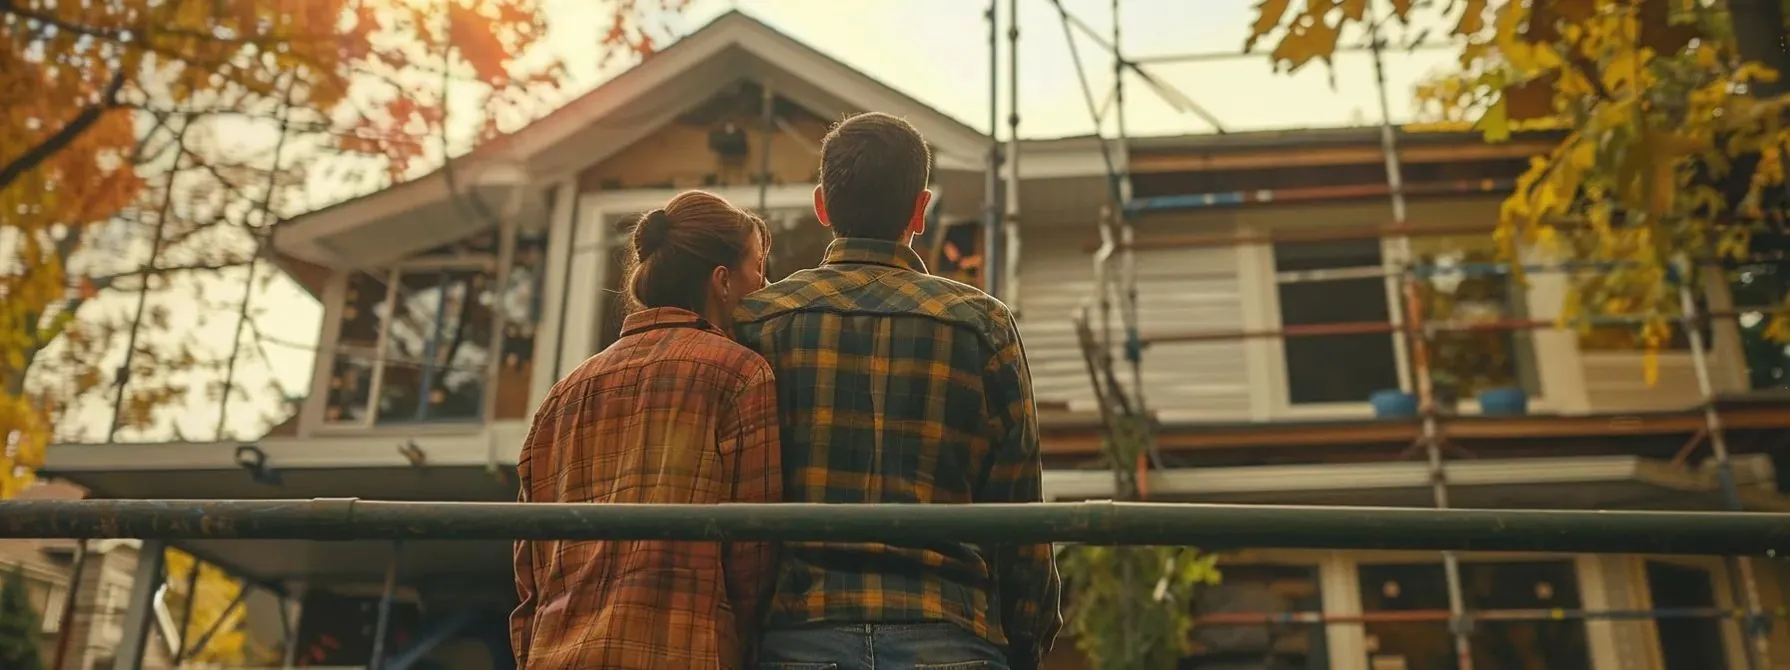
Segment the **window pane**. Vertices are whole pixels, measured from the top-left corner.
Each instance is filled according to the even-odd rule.
[[[1413,565],[1362,565],[1359,569],[1362,608],[1363,612],[1405,611],[1447,611],[1449,607],[1444,571],[1440,564],[1417,564]],[[1451,670],[1455,668],[1452,636],[1446,621],[1416,621],[1412,622],[1369,622],[1364,625],[1370,659],[1393,663],[1402,658],[1405,670]]]
[[[395,312],[391,324],[380,386],[378,416],[380,422],[480,418],[490,355],[494,310],[501,305],[489,272],[482,269],[405,270],[400,277]]]
[[[1325,631],[1322,625],[1288,624],[1196,624],[1193,635],[1194,654],[1182,661],[1181,668],[1298,668],[1302,670],[1322,670],[1329,667]],[[1194,602],[1196,616],[1222,616],[1226,614],[1275,614],[1322,611],[1321,597],[1316,568],[1311,566],[1261,564],[1225,565],[1222,583],[1204,587]]]
[[[334,361],[329,382],[324,420],[332,422],[358,423],[365,420],[370,395],[374,363],[370,359],[339,354]]]
[[[1478,621],[1472,637],[1475,667],[1534,668],[1538,670],[1590,670],[1586,623],[1581,620],[1549,620],[1545,621]],[[1466,563],[1461,566],[1464,599],[1469,610],[1524,609],[1578,609],[1580,604],[1574,564],[1564,561]]]
[[[1382,263],[1381,241],[1377,239],[1319,242],[1301,242],[1279,243],[1274,245],[1275,269],[1280,272],[1361,267],[1380,267]]]
[[[519,233],[509,277],[499,297],[499,307],[504,313],[504,337],[502,347],[503,364],[506,369],[517,369],[527,365],[532,361],[536,333],[542,313],[542,290],[546,267],[547,235],[545,231],[523,231]]]
[[[1284,344],[1290,403],[1366,402],[1374,391],[1399,388],[1393,335],[1385,333],[1285,337]],[[1386,322],[1389,315],[1384,281],[1377,277],[1344,280],[1290,283],[1279,286],[1283,324],[1290,326],[1354,322]]]
[[[1657,629],[1664,670],[1695,670],[1729,667],[1721,620],[1711,618],[1659,618],[1654,623]],[[1712,576],[1708,571],[1695,567],[1648,560],[1644,565],[1653,608],[1707,608],[1716,606]]]
[[[1283,325],[1297,325],[1368,322],[1387,322],[1390,316],[1385,281],[1380,278],[1369,277],[1339,280],[1284,283],[1278,286]]]
[[[382,271],[375,272],[355,271],[348,276],[342,311],[339,322],[338,343],[371,347],[378,344],[381,319],[381,307],[387,296],[387,274]]]
[[[430,381],[430,392],[424,418],[430,420],[477,420],[482,414],[482,402],[485,385],[486,368],[467,369],[443,368],[433,370]]]
[[[427,358],[441,328],[445,305],[455,287],[446,285],[446,272],[439,270],[424,270],[401,272],[393,306],[389,311],[390,324],[386,343],[385,358],[387,362],[400,361],[419,363]]]
[[[387,362],[382,369],[376,420],[381,423],[411,421],[417,420],[420,407],[423,368],[412,362]]]

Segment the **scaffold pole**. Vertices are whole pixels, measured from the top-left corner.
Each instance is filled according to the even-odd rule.
[[[1725,506],[1735,512],[1744,510],[1729,457],[1725,432],[1716,403],[1716,396],[1708,362],[1707,344],[1700,328],[1686,327],[1686,333],[1703,409],[1705,428]],[[1750,614],[1741,630],[1752,644],[1745,645],[1745,659],[1750,670],[1770,667],[1769,636],[1760,616],[1761,606],[1752,561],[1747,557],[1731,557],[1728,561],[1730,587],[1737,603],[1743,603]],[[1700,278],[1700,268],[1685,257],[1676,260],[1678,292],[1683,317],[1688,323],[1698,318],[1699,310],[1693,287]]]

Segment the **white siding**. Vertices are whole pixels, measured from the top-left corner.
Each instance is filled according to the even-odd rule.
[[[1041,402],[1068,402],[1072,411],[1096,410],[1087,370],[1076,340],[1072,317],[1094,291],[1092,256],[1083,249],[1088,237],[1045,227],[1024,238],[1020,268],[1020,305],[1022,334],[1025,339],[1036,397]],[[1236,251],[1228,248],[1182,249],[1137,252],[1140,326],[1143,335],[1243,329]],[[1144,351],[1145,403],[1165,420],[1246,420],[1249,415],[1248,369],[1242,341],[1159,344]],[[1130,385],[1130,369],[1121,359],[1121,382]],[[1122,323],[1115,309],[1113,321],[1116,332]],[[1122,342],[1122,332],[1113,333],[1115,343]]]

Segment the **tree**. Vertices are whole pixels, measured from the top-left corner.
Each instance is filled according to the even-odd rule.
[[[0,668],[11,670],[43,670],[44,664],[40,644],[40,617],[31,604],[22,570],[15,568],[7,572],[0,586]]]
[[[1218,583],[1217,556],[1192,547],[1148,546],[1069,546],[1059,552],[1059,569],[1066,587],[1065,631],[1093,667],[1116,670],[1149,670],[1172,667],[1190,650],[1194,620],[1192,604],[1202,585]],[[1114,476],[1119,500],[1142,499],[1137,469],[1147,464],[1141,460],[1152,440],[1150,419],[1133,414],[1111,417],[1102,449]]]
[[[166,554],[168,581],[166,604],[176,622],[185,621],[185,630],[179,633],[179,639],[186,649],[186,660],[232,667],[252,665],[262,662],[277,662],[269,650],[256,648],[252,643],[247,626],[246,611],[242,606],[231,607],[243,587],[242,583],[218,567],[200,562],[190,555],[175,549],[168,549]],[[196,566],[199,573],[192,592],[188,593],[186,575]],[[192,649],[208,631],[214,631],[201,648]]]
[[[0,245],[0,498],[24,486],[50,440],[108,439],[114,432],[181,437],[163,410],[190,402],[243,402],[251,390],[218,380],[234,361],[253,361],[263,340],[250,313],[245,331],[252,343],[241,357],[193,346],[189,333],[217,314],[234,312],[236,297],[208,298],[260,258],[259,241],[279,219],[310,208],[319,182],[343,187],[321,199],[339,199],[405,179],[538,116],[556,103],[564,66],[539,46],[548,26],[539,0],[232,0],[103,0],[78,4],[50,0],[0,0]],[[669,37],[665,19],[688,3],[603,0],[611,24],[600,40],[610,54],[651,54]],[[264,291],[275,273],[263,271],[254,290]]]
[[[242,355],[195,346],[190,335],[215,313],[235,313],[238,296],[214,297],[220,284],[241,283],[244,291],[265,291],[275,273],[263,270],[251,286],[242,273],[261,258],[260,243],[279,219],[311,207],[310,185],[327,181],[369,191],[412,176],[544,113],[555,102],[565,70],[557,58],[539,48],[548,26],[539,0],[95,0],[0,0],[0,500],[28,485],[51,440],[106,439],[121,431],[142,436],[183,437],[162,410],[200,398],[208,402],[247,401],[250,389],[220,380],[233,362],[254,360],[264,340],[251,311],[243,323],[251,343]],[[670,36],[664,21],[687,1],[602,0],[612,24],[600,40],[611,55],[649,55]],[[219,613],[240,587],[214,566],[202,566],[197,592],[177,597],[195,602],[195,628]],[[198,656],[218,660],[243,657],[240,613]],[[191,558],[173,551],[170,565],[190,565]],[[323,193],[323,201],[355,194]],[[268,389],[286,400],[290,389]]]
[[[1392,0],[1388,16],[1409,25],[1413,17],[1446,21],[1461,45],[1460,70],[1422,85],[1417,92],[1425,113],[1441,121],[1471,124],[1496,143],[1524,124],[1544,123],[1567,128],[1567,136],[1546,156],[1535,157],[1502,207],[1495,236],[1507,261],[1527,249],[1555,259],[1606,263],[1607,270],[1577,276],[1565,316],[1586,325],[1593,316],[1641,316],[1636,338],[1652,354],[1670,339],[1672,322],[1681,316],[1679,284],[1702,276],[1685,271],[1697,262],[1746,257],[1754,234],[1782,235],[1781,194],[1784,187],[1785,96],[1755,93],[1778,80],[1776,71],[1744,58],[1727,15],[1715,3],[1662,0],[1560,0],[1548,2],[1465,0],[1444,6]],[[1345,28],[1373,26],[1379,34],[1391,29],[1384,18],[1377,27],[1368,0],[1307,0],[1295,11],[1290,0],[1263,0],[1246,51],[1266,36],[1278,39],[1270,55],[1277,68],[1293,71],[1315,60],[1329,61]],[[1790,320],[1781,309],[1768,332],[1777,339],[1790,339]],[[1656,374],[1655,358],[1649,355],[1648,378]]]

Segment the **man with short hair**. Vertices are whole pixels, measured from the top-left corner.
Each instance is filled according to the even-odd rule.
[[[1005,305],[974,287],[930,275],[910,244],[924,229],[931,154],[920,134],[904,119],[868,112],[836,124],[823,142],[815,214],[835,235],[819,268],[798,272],[745,299],[736,317],[736,337],[766,357],[776,372],[786,501],[807,503],[953,504],[1041,501],[1041,459],[1030,377],[1014,317]],[[1050,545],[995,546],[939,541],[919,545],[787,543],[760,653],[760,667],[835,667],[839,670],[948,667],[1029,670],[1038,666],[1061,626],[1058,577]]]

